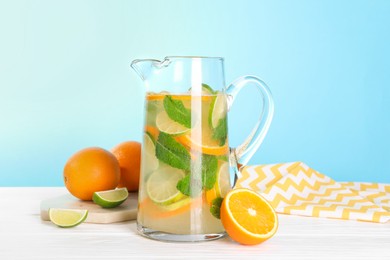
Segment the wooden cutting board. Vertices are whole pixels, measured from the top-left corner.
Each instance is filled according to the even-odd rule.
[[[48,212],[50,208],[78,209],[88,209],[88,214],[87,218],[84,222],[93,223],[112,223],[126,221],[131,220],[135,220],[137,215],[138,198],[137,193],[131,192],[133,193],[129,193],[127,200],[117,207],[109,209],[103,208],[91,201],[82,201],[71,195],[67,194],[61,196],[48,199],[41,202],[40,209],[40,213],[42,220],[48,221],[49,217]]]

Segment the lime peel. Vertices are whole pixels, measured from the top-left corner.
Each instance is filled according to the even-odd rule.
[[[93,201],[98,205],[104,208],[113,208],[118,206],[124,202],[127,198],[128,197],[128,193],[127,188],[120,188],[118,189],[110,190],[106,191],[94,192],[93,197]]]

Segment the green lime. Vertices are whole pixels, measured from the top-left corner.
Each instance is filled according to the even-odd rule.
[[[51,222],[60,227],[67,228],[76,226],[83,222],[87,217],[88,213],[88,210],[68,209],[51,208],[50,210],[49,208],[49,217],[51,221]]]
[[[151,174],[146,183],[146,187],[147,193],[150,199],[157,204],[164,205],[169,205],[179,200],[185,196],[176,188],[178,181],[182,179],[185,175],[184,171],[172,167],[168,165],[163,165],[158,169]]]
[[[156,155],[155,141],[150,133],[146,132],[145,134],[144,132],[143,147],[143,153],[144,153],[143,157],[142,157],[144,161],[142,163],[147,171],[148,173],[157,169],[159,165],[159,161]]]
[[[203,95],[208,94],[213,94],[215,93],[213,89],[208,85],[203,83],[202,86],[202,93]]]
[[[165,111],[161,111],[157,116],[156,121],[156,125],[158,129],[162,132],[172,135],[181,135],[186,133],[191,129],[171,119]]]
[[[162,206],[163,210],[168,211],[173,211],[183,207],[191,203],[192,199],[193,198],[185,197],[171,204],[166,206]]]
[[[210,111],[209,116],[209,118],[210,124],[213,129],[217,128],[217,127],[219,123],[222,119],[226,118],[227,110],[227,100],[225,95],[221,93],[218,93],[215,97],[214,101],[212,102]]]
[[[229,164],[230,163],[224,162],[220,165],[217,175],[217,180],[215,186],[216,191],[218,196],[224,198],[227,194],[232,188],[230,183]]]
[[[203,95],[211,95],[215,93],[215,91],[208,85],[204,83],[202,84],[201,93]],[[187,91],[192,92],[192,88],[191,88]]]
[[[111,208],[116,207],[123,203],[127,198],[128,197],[128,193],[127,188],[120,188],[118,189],[111,190],[96,192],[94,192],[93,197],[93,201],[98,205],[104,208]]]

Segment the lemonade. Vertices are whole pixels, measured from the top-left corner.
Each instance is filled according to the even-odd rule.
[[[146,235],[158,232],[176,235],[216,235],[225,233],[219,217],[219,210],[222,199],[231,188],[229,170],[229,149],[227,135],[227,103],[226,94],[219,92],[215,92],[205,84],[200,95],[189,94],[147,93],[145,107],[145,127],[142,154],[138,216],[137,215],[138,228],[141,233]]]

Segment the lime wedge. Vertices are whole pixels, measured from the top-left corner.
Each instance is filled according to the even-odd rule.
[[[127,198],[128,197],[128,193],[127,188],[120,188],[118,189],[111,190],[96,192],[94,192],[93,197],[93,201],[98,205],[104,208],[111,208],[116,207],[123,203]]]
[[[185,196],[176,188],[178,181],[182,179],[185,175],[184,171],[177,169],[167,165],[164,165],[155,171],[151,174],[147,181],[146,186],[147,193],[150,199],[157,204],[162,205],[169,205],[179,200]]]
[[[217,175],[217,181],[215,185],[216,193],[217,191],[217,196],[220,197],[224,198],[231,189],[229,169],[229,165],[227,162],[223,162],[220,166]]]
[[[83,222],[86,218],[88,214],[88,210],[65,209],[64,209],[53,208],[49,209],[49,217],[51,221],[51,222],[60,227],[65,228],[73,227],[78,225]]]
[[[190,130],[190,128],[188,128],[179,123],[172,120],[164,110],[157,115],[156,121],[156,125],[158,129],[162,132],[172,135],[180,135],[184,134]]]
[[[144,167],[143,169],[148,173],[157,169],[159,165],[159,161],[156,155],[155,141],[153,139],[152,135],[147,132],[144,134],[143,145],[143,152],[144,154],[142,163]]]
[[[215,98],[211,105],[211,107],[209,117],[210,124],[213,129],[215,129],[218,125],[220,120],[226,117],[227,111],[227,100],[225,95],[221,93],[218,93]]]

